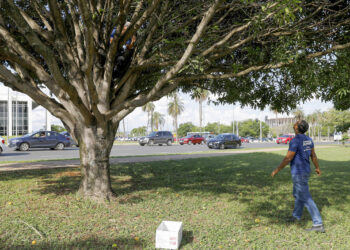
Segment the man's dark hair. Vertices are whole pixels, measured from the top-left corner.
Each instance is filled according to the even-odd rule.
[[[298,121],[298,131],[302,134],[303,134],[307,131],[309,127],[308,123],[304,120],[300,120],[302,121]]]

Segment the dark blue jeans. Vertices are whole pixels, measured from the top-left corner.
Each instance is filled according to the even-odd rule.
[[[310,194],[309,189],[308,182],[309,178],[309,174],[302,174],[300,175],[292,175],[293,185],[293,195],[295,199],[295,204],[293,212],[293,216],[299,220],[301,219],[302,214],[304,206],[306,207],[311,216],[313,223],[314,226],[323,224],[323,222],[319,211],[317,207]]]

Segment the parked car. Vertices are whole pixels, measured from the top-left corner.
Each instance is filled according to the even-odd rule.
[[[185,137],[179,139],[179,143],[180,145],[187,144],[189,145],[194,144],[192,145],[199,144],[203,144],[204,142],[204,137],[201,136],[197,134],[193,134],[195,135],[189,135]]]
[[[205,145],[206,144],[207,144],[208,141],[213,138],[217,136],[213,134],[205,134],[207,135],[203,135]]]
[[[234,134],[224,133],[226,134],[220,134],[214,138],[209,140],[207,146],[210,148],[222,149],[229,148],[236,148],[241,146],[241,141],[239,137]]]
[[[283,135],[281,136],[276,139],[276,143],[278,144],[282,143],[286,144],[290,142],[294,137],[294,135]]]
[[[0,154],[6,150],[5,140],[1,137],[0,138]]]
[[[70,146],[70,139],[69,139],[63,135],[53,131],[37,131],[39,132],[35,132],[22,136],[24,137],[13,138],[9,140],[9,147],[16,149],[16,150],[25,151],[29,150],[29,148],[46,148],[62,150],[63,149]]]
[[[161,145],[165,144],[169,146],[171,146],[174,141],[174,139],[173,134],[169,131],[158,131],[154,132],[151,132],[148,136],[144,137],[142,137],[139,139],[139,143],[141,146],[148,145],[152,145],[157,144],[161,146]]]
[[[61,134],[68,138],[70,140],[71,146],[74,146],[79,147],[78,143],[73,139],[69,133],[70,132],[64,131],[59,134]]]
[[[244,143],[249,143],[249,139],[244,137],[241,137],[241,142]]]

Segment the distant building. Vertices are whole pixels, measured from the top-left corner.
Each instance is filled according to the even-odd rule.
[[[265,119],[265,123],[267,123],[270,128],[283,127],[281,126],[293,124],[298,120],[294,117],[290,117],[278,118],[271,118],[269,119],[266,115]]]
[[[35,102],[33,106],[32,99],[26,95],[14,91],[0,84],[0,135],[5,136],[7,135],[12,136],[23,135],[32,132],[32,109],[36,107]]]

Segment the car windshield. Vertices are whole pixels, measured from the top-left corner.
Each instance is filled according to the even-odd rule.
[[[31,133],[29,133],[22,136],[24,137],[29,137],[37,133],[38,132],[33,132]]]
[[[224,139],[224,136],[223,135],[219,135],[214,138],[215,139]]]
[[[149,135],[150,137],[155,136],[156,136],[156,132],[151,132]]]

